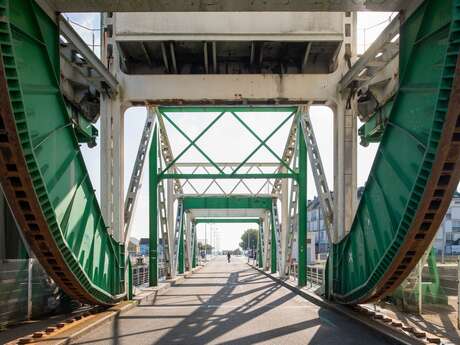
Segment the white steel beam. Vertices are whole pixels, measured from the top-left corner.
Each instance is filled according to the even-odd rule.
[[[269,214],[266,210],[266,212],[264,212],[263,222],[264,240],[264,254],[263,267],[264,271],[268,271],[270,267],[271,252],[271,248],[270,244],[271,240],[270,221]]]
[[[152,131],[155,124],[155,119],[156,113],[151,107],[147,107],[147,116],[138,150],[133,168],[125,202],[124,216],[125,226],[124,234],[125,232],[125,245],[127,246],[129,239],[132,221],[134,216],[140,189],[142,185],[142,179],[145,160],[147,156],[150,145]]]

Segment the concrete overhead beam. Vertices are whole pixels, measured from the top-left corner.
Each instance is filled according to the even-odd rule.
[[[133,0],[129,1],[123,0],[48,0],[48,2],[56,11],[63,12],[199,12],[203,11],[208,12],[220,12],[239,11],[243,12],[264,11],[329,11],[333,12],[354,11],[396,11],[403,10],[409,7],[411,1],[405,0],[344,0],[340,1],[332,0],[292,0],[288,1],[270,0],[255,0],[251,1],[245,0],[217,0],[213,1],[197,0]]]
[[[343,41],[343,13],[337,13],[277,12],[265,12],[251,13],[232,12],[218,13],[214,12],[172,13],[137,13],[116,13],[115,18],[116,24],[115,29],[117,40],[136,41],[161,41],[176,40],[199,41],[252,41],[265,40],[274,41],[278,40],[285,41]]]
[[[128,105],[142,105],[148,103],[162,105],[211,105],[280,104],[301,104],[311,102],[334,102],[336,97],[336,87],[341,75],[337,72],[329,75],[320,74],[314,75],[310,74],[270,75],[251,74],[233,75],[122,75],[120,82],[123,89],[123,101]]]

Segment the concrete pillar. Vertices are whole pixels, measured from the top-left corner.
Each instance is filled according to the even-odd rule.
[[[115,108],[113,112],[114,116],[114,149],[114,154],[113,167],[114,171],[113,176],[113,234],[115,240],[124,244],[124,205],[125,201],[124,184],[124,110],[119,105],[115,104]]]
[[[346,100],[341,99],[338,103],[334,112],[334,185],[334,243],[343,238],[349,232],[354,216],[357,203],[357,118],[353,114],[351,109],[347,109]]]
[[[101,207],[104,219],[108,227],[110,232],[117,241],[122,242],[124,238],[124,142],[124,111],[127,109],[122,105],[122,101],[120,97],[121,92],[118,89],[118,95],[113,95],[109,97],[105,95],[101,95],[101,158]],[[114,31],[108,29],[101,32],[101,58],[104,63],[112,74],[116,76],[120,73],[119,58]],[[108,28],[112,27],[115,23],[115,18],[110,14],[104,13],[102,16],[103,27]]]
[[[109,101],[106,96],[101,96],[101,108],[100,131],[100,160],[101,164],[100,171],[101,201],[101,209],[105,223],[108,227],[109,233],[112,233],[113,223],[113,209],[112,205],[113,175],[112,177],[113,168],[112,164],[113,160],[113,141],[112,136],[113,132],[112,125],[111,107]]]
[[[101,207],[104,219],[109,229],[109,231],[118,242],[123,242],[124,220],[124,110],[118,98],[112,99],[102,95],[101,100],[101,193]]]

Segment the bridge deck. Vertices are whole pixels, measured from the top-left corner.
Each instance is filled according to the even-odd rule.
[[[224,257],[219,257],[184,282],[169,289],[165,294],[158,296],[151,304],[139,306],[122,315],[118,319],[99,328],[79,339],[77,344],[127,344],[131,345],[154,344],[290,344],[391,344],[383,338],[357,323],[329,310],[323,309],[307,301],[263,275],[247,266],[240,258],[233,258],[229,265]]]

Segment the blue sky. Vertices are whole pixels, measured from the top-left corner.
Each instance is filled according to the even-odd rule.
[[[332,188],[333,178],[333,138],[332,113],[328,107],[312,107],[311,115],[330,188]],[[145,108],[129,108],[125,115],[125,188],[127,188],[146,116]],[[389,21],[391,13],[360,13],[358,17],[358,51],[363,52],[364,48],[370,45]],[[79,14],[65,14],[73,22],[73,26],[91,48],[94,45],[94,52],[99,55],[100,33],[100,15],[91,13]],[[141,189],[132,230],[132,236],[139,238],[148,236],[148,191],[145,187]],[[248,225],[229,224],[212,226],[218,234],[218,240],[221,249],[233,249],[237,247],[243,231],[249,227]],[[99,196],[100,190],[100,159],[99,146],[92,149],[82,146],[82,151],[94,186]],[[358,184],[363,185],[367,178],[376,150],[377,145],[371,145],[366,148],[359,146],[358,155]],[[209,138],[207,143],[209,150],[213,148],[228,154],[234,153],[234,146],[229,145],[231,139],[223,140],[222,136],[226,134],[231,137],[232,131],[216,131],[214,138]],[[178,134],[171,131],[171,139],[177,151],[183,144],[183,140]],[[308,183],[308,197],[312,198],[316,193],[312,176],[309,170]],[[204,127],[198,118],[194,127],[193,122],[188,121],[188,130],[196,131]],[[249,152],[255,145],[250,139],[239,138],[239,140],[250,140],[245,144],[238,147],[248,147]],[[264,118],[265,128],[275,125],[276,117],[269,121]],[[200,225],[198,231],[199,238],[204,238],[204,225]],[[277,149],[282,151],[283,142],[279,139],[274,145]],[[145,173],[142,184],[148,187],[148,173]],[[206,226],[208,233],[207,237],[210,238],[209,230],[210,226]],[[258,126],[259,133],[264,129]]]

